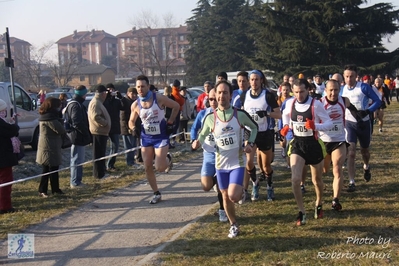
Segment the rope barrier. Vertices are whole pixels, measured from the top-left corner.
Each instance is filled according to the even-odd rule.
[[[0,188],[6,186],[24,182],[33,179],[40,177],[58,172],[64,171],[69,169],[72,168],[72,166],[70,166],[43,174],[32,176],[26,178],[20,179],[5,183],[1,184],[0,183]],[[82,166],[88,164],[114,157],[115,156],[121,155],[134,151],[141,149],[141,146],[138,146],[131,149],[125,150],[121,152],[116,153],[102,157],[97,159],[84,162],[75,166],[73,166],[74,167]],[[177,136],[186,133],[185,131],[170,135],[169,139]],[[187,148],[187,144],[186,142],[186,146]]]

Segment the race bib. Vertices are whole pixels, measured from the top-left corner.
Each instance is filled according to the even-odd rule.
[[[256,112],[258,110],[254,109],[251,109],[250,117],[251,115],[251,117],[258,125],[266,123],[266,117],[260,118]]]
[[[329,134],[338,135],[343,133],[343,123],[341,122],[333,122],[333,126],[328,132]]]
[[[157,135],[161,134],[160,128],[160,124],[156,123],[157,124],[153,123],[155,124],[145,124],[144,127],[145,133],[148,135]]]
[[[304,137],[313,136],[313,131],[314,130],[305,128],[305,122],[293,122],[293,132],[295,136]]]
[[[239,146],[237,135],[233,132],[225,134],[223,134],[216,139],[216,145],[217,145],[219,149],[226,150],[236,149],[240,147]]]

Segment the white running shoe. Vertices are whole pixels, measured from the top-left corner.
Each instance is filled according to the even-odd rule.
[[[222,222],[227,222],[228,220],[228,218],[226,214],[225,210],[223,210],[219,209],[219,221]]]
[[[157,194],[159,195],[154,195],[152,199],[149,203],[151,204],[155,204],[161,201],[162,196],[160,195],[162,194]]]
[[[230,227],[228,236],[229,238],[233,238],[237,237],[237,236],[239,233],[239,229],[237,225],[236,224],[232,224],[234,225],[230,225],[232,226]]]
[[[243,189],[242,196],[241,200],[238,201],[238,205],[239,203],[240,205],[244,203],[246,200],[246,195],[247,197],[246,193],[247,194],[245,190],[246,189]]]

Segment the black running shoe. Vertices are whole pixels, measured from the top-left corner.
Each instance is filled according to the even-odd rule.
[[[364,178],[366,182],[368,182],[372,179],[371,178],[370,168],[366,170],[364,170]]]
[[[355,184],[353,183],[349,183],[348,187],[347,192],[354,192],[356,189]]]
[[[331,206],[332,210],[334,210],[338,211],[342,210],[342,206],[339,202],[338,198],[334,198],[336,199],[333,199],[332,204],[332,208]]]

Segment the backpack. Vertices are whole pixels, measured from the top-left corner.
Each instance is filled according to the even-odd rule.
[[[63,115],[64,127],[67,133],[74,131],[74,130],[68,109],[68,108],[72,103],[76,102],[81,107],[79,102],[75,101],[76,100],[71,100],[62,111]]]

